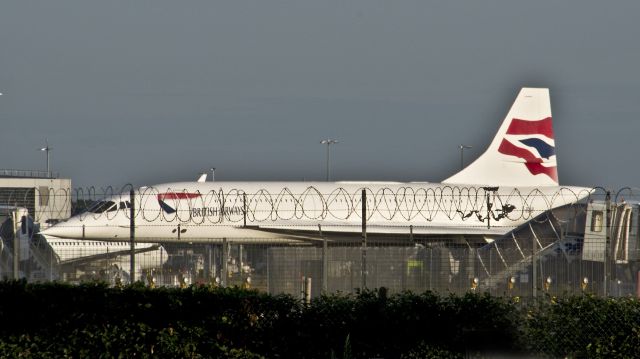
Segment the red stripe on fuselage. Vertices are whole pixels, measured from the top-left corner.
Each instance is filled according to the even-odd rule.
[[[189,199],[201,197],[201,193],[196,193],[176,192],[166,192],[168,193],[158,194],[157,196],[159,200],[172,199]]]
[[[551,139],[554,138],[552,126],[552,120],[551,116],[541,120],[535,121],[530,121],[513,118],[507,130],[506,134],[519,135],[534,135],[536,134],[543,135]]]

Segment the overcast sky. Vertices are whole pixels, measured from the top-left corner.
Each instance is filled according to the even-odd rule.
[[[313,180],[325,178],[325,148],[317,142],[327,136],[341,141],[331,148],[332,179],[346,180],[440,181],[459,169],[459,143],[474,146],[465,153],[469,162],[482,153],[493,137],[521,86],[550,87],[561,185],[640,186],[639,142],[640,126],[640,1],[377,1],[373,0],[309,1],[56,1],[4,1],[0,3],[0,93],[0,168],[45,169],[45,154],[36,150],[48,139],[52,147],[52,167],[76,186],[137,185],[195,179],[200,172],[216,167],[216,180]]]

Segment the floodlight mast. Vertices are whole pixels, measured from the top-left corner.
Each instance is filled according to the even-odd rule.
[[[464,162],[463,157],[465,148],[466,149],[471,149],[472,147],[472,146],[461,144],[459,145],[460,153],[460,168],[461,170],[464,169]]]
[[[52,149],[49,145],[47,139],[45,139],[46,146],[38,150],[46,152],[46,165],[47,177],[49,178],[51,177],[50,162],[50,153]]]
[[[330,160],[329,153],[329,149],[330,145],[339,143],[339,141],[331,139],[320,140],[320,144],[325,144],[326,146],[326,181],[328,182],[330,178],[329,173],[330,168],[329,163],[329,158]]]

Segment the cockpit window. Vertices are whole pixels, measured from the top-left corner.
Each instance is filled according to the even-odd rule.
[[[90,205],[87,209],[88,212],[95,213],[100,213],[95,211],[99,210],[103,207],[105,202],[103,201],[97,201]]]
[[[127,209],[131,208],[131,205],[129,201],[123,201],[125,202],[120,202],[118,206],[118,209]]]
[[[95,213],[102,213],[106,211],[109,212],[118,210],[117,209],[117,207],[115,203],[111,201],[100,201],[88,209],[88,212]]]
[[[107,207],[107,210],[105,211],[110,212],[117,211],[118,209],[118,208],[115,203],[111,202],[107,202],[110,203],[112,203],[112,205]]]

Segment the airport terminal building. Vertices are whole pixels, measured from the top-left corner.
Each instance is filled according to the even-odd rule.
[[[33,219],[45,227],[70,217],[71,211],[71,179],[58,178],[58,174],[45,171],[27,170],[12,170],[0,169],[0,206],[26,208]]]

